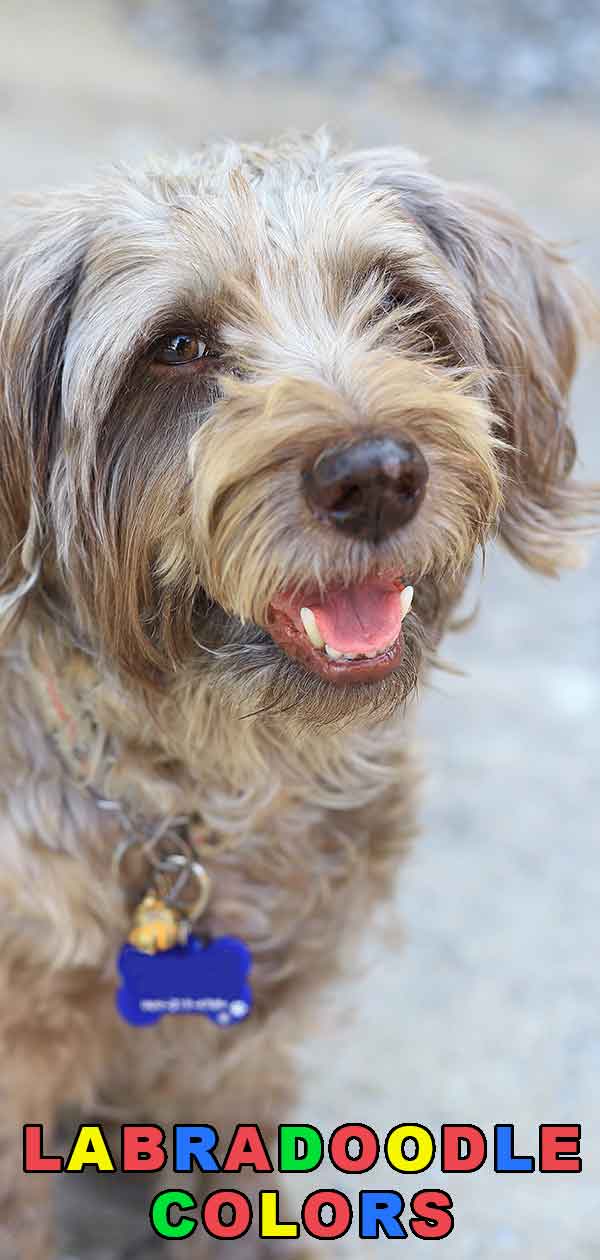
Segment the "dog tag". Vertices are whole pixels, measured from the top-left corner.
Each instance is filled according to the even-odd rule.
[[[133,1025],[140,1026],[154,1024],[165,1015],[194,1014],[204,1015],[218,1025],[227,1026],[240,1022],[250,1014],[252,999],[248,978],[252,959],[247,946],[237,938],[224,936],[204,943],[191,934],[186,943],[151,955],[125,943],[117,960],[121,983],[116,996],[117,1009],[124,1020]]]

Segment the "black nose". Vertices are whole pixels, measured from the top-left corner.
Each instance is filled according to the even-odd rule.
[[[304,490],[309,503],[316,515],[343,532],[374,542],[380,542],[413,518],[423,498],[428,477],[428,466],[419,448],[411,440],[374,437],[324,451],[304,474]]]

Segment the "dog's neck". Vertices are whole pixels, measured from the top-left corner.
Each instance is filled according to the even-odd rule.
[[[302,803],[304,818],[312,803],[317,818],[325,810],[346,810],[366,806],[388,788],[393,777],[398,745],[402,742],[401,719],[358,730],[328,730],[326,740],[313,732],[297,737],[290,733],[289,724],[270,714],[244,721],[218,700],[210,688],[199,684],[167,689],[152,700],[111,673],[99,669],[98,662],[80,651],[62,649],[51,630],[48,636],[23,633],[21,644],[27,659],[27,677],[38,718],[68,778],[96,795],[118,801],[124,813],[153,818],[200,814],[209,826],[232,833],[259,825],[261,816]]]

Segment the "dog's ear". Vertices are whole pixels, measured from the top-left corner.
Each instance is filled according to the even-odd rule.
[[[459,273],[479,323],[487,361],[492,404],[499,421],[499,436],[510,444],[504,457],[505,483],[500,535],[510,550],[530,568],[551,575],[581,562],[580,527],[600,512],[600,486],[586,486],[570,477],[578,449],[568,421],[569,395],[581,336],[600,332],[600,309],[594,298],[559,252],[544,242],[515,215],[495,201],[465,188],[444,184],[421,173],[414,180],[409,194],[416,214],[437,247]]]
[[[512,552],[529,567],[549,575],[579,563],[581,552],[577,537],[581,524],[600,510],[600,486],[584,486],[571,476],[577,453],[576,440],[568,422],[570,387],[576,367],[580,338],[600,329],[599,310],[594,298],[563,257],[537,236],[514,214],[465,189],[456,194],[464,208],[467,237],[460,262],[480,323],[491,372],[490,385],[494,408],[502,423],[501,435],[511,444],[505,459],[505,505],[501,523],[501,537]]]
[[[15,624],[39,576],[44,543],[47,487],[52,450],[60,417],[63,352],[73,296],[76,289],[87,235],[83,217],[74,202],[58,194],[47,199],[29,199],[13,209],[5,228],[0,228],[0,633]]]

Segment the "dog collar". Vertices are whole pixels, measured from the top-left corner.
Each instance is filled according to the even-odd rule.
[[[100,731],[87,701],[90,691],[89,680],[83,678],[79,687],[73,689],[78,696],[76,706],[61,689],[59,681],[46,655],[32,674],[46,729],[57,749],[60,758],[76,785],[89,794],[101,809],[119,811],[127,837],[118,844],[115,854],[120,871],[124,854],[135,843],[152,845],[175,835],[191,859],[198,857],[203,849],[210,848],[213,852],[223,847],[217,835],[205,825],[198,811],[179,816],[152,828],[147,821],[131,820],[128,813],[118,801],[108,798],[93,785],[102,760],[111,765],[116,763],[116,756],[107,751],[107,738]]]

